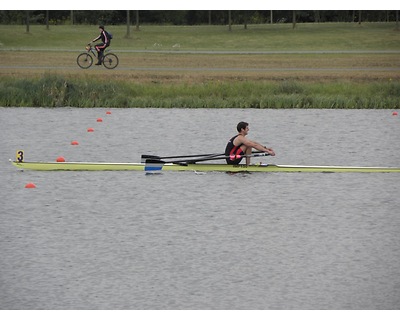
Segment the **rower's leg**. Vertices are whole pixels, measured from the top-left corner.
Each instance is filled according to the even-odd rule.
[[[246,164],[247,166],[250,165],[251,158],[250,156],[252,153],[252,148],[250,147],[249,146],[246,150],[245,154],[247,155],[246,160]]]
[[[246,162],[246,165],[250,165],[251,158],[248,156],[252,154],[252,149],[251,147],[247,147],[243,145],[240,148],[242,149],[244,154],[247,155],[246,160],[245,158]]]

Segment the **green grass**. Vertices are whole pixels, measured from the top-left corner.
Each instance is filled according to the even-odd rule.
[[[241,26],[233,26],[231,33],[226,26],[153,26],[147,25],[141,26],[140,31],[136,31],[134,26],[131,27],[131,38],[126,38],[127,26],[109,26],[108,30],[113,33],[112,47],[116,50],[154,50],[212,50],[253,51],[280,51],[361,50],[400,50],[400,32],[395,30],[395,23],[364,23],[360,25],[351,23],[324,23],[300,24],[293,30],[291,24],[249,25],[246,30]],[[98,27],[93,25],[53,26],[48,30],[42,25],[30,25],[30,34],[26,33],[25,25],[0,25],[0,49],[34,48],[65,49],[80,49],[89,41],[98,35]]]
[[[0,102],[2,106],[70,107],[111,107],[115,108],[134,107],[181,108],[364,108],[368,109],[393,108],[399,108],[400,84],[391,81],[353,84],[349,86],[341,82],[319,83],[305,83],[292,81],[279,83],[254,81],[227,83],[211,81],[200,84],[157,84],[151,85],[120,81],[111,81],[87,78],[67,79],[62,76],[48,74],[39,79],[1,79],[0,86]]]

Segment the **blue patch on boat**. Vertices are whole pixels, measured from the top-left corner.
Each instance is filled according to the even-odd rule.
[[[158,165],[150,164],[152,165],[146,164],[145,169],[143,170],[148,171],[158,171],[162,170],[163,165],[162,167],[162,165]]]

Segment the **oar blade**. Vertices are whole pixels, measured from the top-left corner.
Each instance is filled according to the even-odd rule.
[[[151,159],[151,158],[145,160],[145,164],[144,171],[147,173],[160,173],[162,169],[165,162],[162,161],[158,159]]]

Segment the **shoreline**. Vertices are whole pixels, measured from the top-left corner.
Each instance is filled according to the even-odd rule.
[[[117,79],[89,77],[78,77],[48,73],[41,76],[24,79],[17,77],[8,77],[0,76],[1,81],[0,92],[0,107],[66,107],[89,108],[96,107],[119,108],[229,108],[281,109],[304,108],[329,109],[399,109],[400,82],[391,80],[359,81],[299,81],[294,79],[272,80],[216,80],[212,79],[202,82],[176,82],[150,81],[141,83]]]

